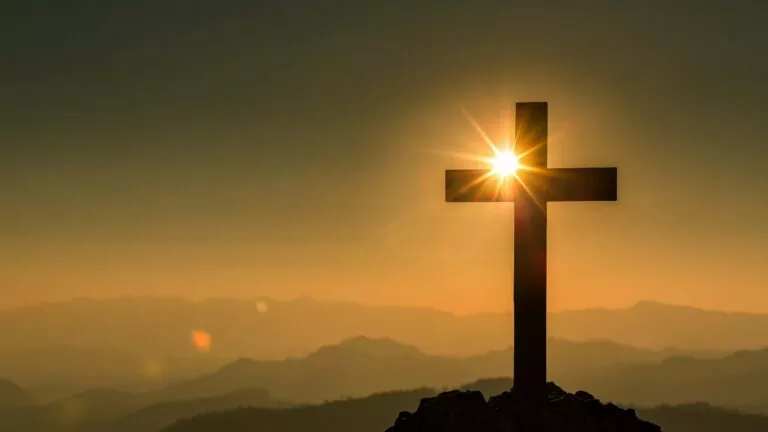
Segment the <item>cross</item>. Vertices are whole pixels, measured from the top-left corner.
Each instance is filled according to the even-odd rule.
[[[489,175],[489,170],[447,170],[445,174],[445,202],[515,202],[514,217],[514,295],[514,385],[516,390],[537,394],[544,391],[547,379],[546,372],[546,285],[547,203],[567,201],[617,201],[617,168],[547,168],[547,140],[548,106],[546,102],[516,103],[515,126],[515,153],[521,156],[521,162],[527,169],[518,170],[516,175],[501,183],[498,177]]]

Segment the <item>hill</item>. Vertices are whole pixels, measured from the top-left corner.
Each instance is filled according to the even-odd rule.
[[[0,409],[12,408],[26,404],[30,402],[30,396],[26,391],[12,381],[4,379],[0,379]]]
[[[155,426],[162,427],[181,417],[240,406],[283,407],[301,402],[313,403],[376,394],[401,388],[452,388],[484,376],[505,375],[512,369],[511,350],[493,352],[483,356],[452,358],[427,355],[414,348],[391,340],[356,337],[333,346],[322,347],[308,356],[277,361],[237,360],[212,373],[177,383],[155,391],[136,393],[100,390],[87,392],[44,405],[23,407],[0,414],[0,430],[107,431],[143,432]],[[580,343],[549,340],[550,351],[559,353],[550,372],[569,392],[584,388],[606,401],[643,406],[665,404],[687,404],[704,401],[728,407],[754,411],[768,410],[768,394],[753,383],[765,381],[768,350],[738,353],[717,359],[682,357],[664,358],[665,351],[642,350],[606,342]],[[481,391],[485,394],[498,394],[512,386],[511,378],[482,379],[465,388]],[[747,378],[734,383],[733,379],[739,374]],[[304,407],[311,412],[317,409],[318,404]],[[278,417],[283,414],[263,414]]]
[[[318,352],[326,351],[339,350],[369,355],[382,356],[422,356],[423,352],[414,346],[402,344],[389,338],[372,338],[360,335],[343,340],[337,345],[329,345],[321,348]]]
[[[668,358],[656,364],[639,364],[608,367],[602,370],[582,374],[569,384],[573,385],[588,385],[591,390],[615,401],[640,405],[659,404],[679,404],[705,401],[715,405],[768,413],[768,391],[762,383],[768,382],[768,349],[749,351],[740,351],[721,358],[708,359],[679,356]]]
[[[400,344],[390,339],[380,338],[376,339],[357,336],[334,345],[324,346],[305,357],[288,359],[281,361],[261,361],[242,358],[214,372],[169,386],[155,393],[156,397],[165,400],[217,394],[245,387],[265,388],[277,399],[314,403],[346,397],[358,397],[379,392],[418,387],[448,387],[490,376],[505,376],[511,373],[513,365],[513,352],[511,348],[482,355],[462,358],[428,355],[414,347]],[[634,348],[614,343],[598,341],[576,343],[554,339],[548,341],[550,374],[559,380],[611,366],[623,364],[651,364],[665,359],[668,352]]]
[[[331,347],[324,347],[306,357],[277,361],[260,361],[241,359],[213,373],[169,386],[157,392],[157,397],[167,400],[193,395],[215,394],[247,387],[265,388],[277,399],[311,403],[415,387],[448,388],[489,377],[509,376],[513,366],[513,353],[511,349],[492,352],[482,356],[455,358],[428,355],[408,347],[398,347],[394,341],[356,339]],[[550,339],[548,344],[549,354],[548,376],[570,391],[585,389],[613,402],[652,406],[662,404],[680,404],[706,401],[717,405],[759,412],[768,412],[768,391],[753,383],[768,382],[768,350],[744,351],[717,358],[698,358],[688,355],[667,356],[668,351],[645,350],[607,342],[573,342]],[[375,349],[376,355],[354,349],[357,345],[371,347],[378,343],[387,348]],[[512,385],[507,383],[493,389],[495,394]]]
[[[210,372],[233,360],[207,356],[190,356],[183,358],[165,358],[156,356],[140,355],[129,350],[103,347],[61,344],[55,344],[11,352],[0,353],[0,370],[16,381],[24,384],[37,400],[46,401],[50,392],[45,389],[53,389],[53,394],[60,394],[62,388],[71,387],[64,392],[71,394],[90,388],[103,387],[117,388],[127,391],[144,391],[163,386],[175,381]]]
[[[547,382],[542,393],[535,395],[514,387],[497,395],[486,398],[482,392],[471,390],[466,391],[458,390],[443,392],[437,396],[420,400],[417,410],[400,412],[397,418],[385,432],[512,432],[538,432],[542,431],[579,432],[603,432],[610,431],[633,432],[662,432],[661,427],[638,417],[634,409],[623,408],[611,403],[602,401],[587,392],[581,391],[574,393],[567,392],[552,382]]]
[[[220,430],[231,432],[262,430],[274,432],[307,432],[317,430],[319,424],[323,429],[339,432],[382,432],[393,423],[400,411],[414,411],[422,398],[434,396],[436,391],[428,389],[385,393],[353,400],[337,401],[321,405],[275,410],[248,408],[212,413],[181,420],[167,428],[162,432],[206,432]],[[660,424],[665,432],[710,432],[726,430],[730,432],[761,432],[768,429],[768,417],[748,414],[699,404],[682,406],[667,406],[637,410],[638,417]]]
[[[272,400],[266,391],[255,389],[244,389],[239,391],[206,398],[191,399],[153,404],[145,395],[128,393],[112,390],[92,390],[48,404],[18,408],[14,410],[0,411],[0,431],[6,432],[48,431],[85,432],[141,432],[158,430],[173,423],[177,419],[207,412],[250,406],[276,408],[288,405]]]
[[[719,432],[726,430],[733,432],[755,432],[768,429],[768,416],[744,413],[736,410],[716,407],[706,403],[697,403],[673,406],[665,405],[656,408],[639,410],[638,414],[649,420],[664,426],[664,431],[675,432],[696,431],[694,432]]]
[[[168,402],[151,405],[138,410],[116,420],[108,425],[110,432],[128,432],[157,431],[172,424],[178,419],[198,415],[209,412],[219,411],[242,407],[283,408],[288,406],[288,404],[273,400],[266,391],[255,389],[245,389],[213,397]]]
[[[156,397],[168,400],[197,395],[232,391],[242,387],[254,387],[265,388],[278,399],[315,403],[347,396],[361,396],[384,390],[415,386],[421,382],[445,384],[447,382],[466,377],[469,371],[459,359],[425,355],[414,347],[402,345],[389,339],[371,339],[363,337],[355,337],[334,345],[324,346],[305,357],[282,360],[262,361],[242,358],[212,373],[167,387],[155,393]]]
[[[596,309],[567,311],[551,314],[549,318],[551,334],[557,337],[576,341],[595,338],[622,342],[633,346],[650,347],[661,349],[669,347],[692,349],[736,351],[742,349],[757,349],[768,346],[768,335],[763,330],[768,323],[768,315],[764,314],[729,312],[699,309],[685,306],[664,304],[656,302],[644,301],[625,309]]]
[[[364,398],[334,401],[320,405],[315,405],[276,410],[267,410],[247,408],[206,414],[178,421],[162,432],[191,432],[220,430],[235,431],[269,430],[275,432],[313,431],[321,424],[324,430],[361,432],[366,431],[382,432],[389,426],[400,411],[413,409],[423,397],[433,397],[437,393],[431,389],[420,389],[408,391],[392,392],[372,395]]]
[[[143,430],[150,425],[166,424],[185,415],[243,405],[276,406],[280,404],[270,394],[279,400],[317,402],[351,396],[362,396],[381,391],[428,385],[439,387],[455,385],[492,374],[503,375],[512,370],[512,353],[509,349],[466,358],[451,358],[427,355],[412,346],[404,345],[390,339],[356,336],[336,344],[322,347],[305,357],[268,361],[242,359],[232,362],[212,373],[181,381],[156,390],[136,392],[109,390],[90,390],[0,415],[0,422],[15,428],[6,430],[60,430],[64,428],[82,430],[108,424],[111,430]],[[633,348],[606,342],[573,343],[551,339],[549,346],[554,356],[553,370],[581,370],[588,366],[612,365],[616,361],[650,362],[663,358],[664,352]]]
[[[42,405],[32,405],[0,413],[0,431],[6,432],[25,431],[62,431],[79,430],[82,426],[87,424],[92,425],[99,424],[127,414],[140,407],[139,398],[134,394],[112,390],[92,390]]]
[[[232,359],[242,357],[273,359],[307,355],[318,347],[363,334],[370,337],[387,337],[435,354],[475,354],[506,347],[512,339],[511,317],[503,315],[484,315],[460,317],[445,312],[423,308],[373,307],[350,303],[326,302],[305,298],[288,301],[276,301],[269,299],[213,299],[195,302],[178,299],[138,297],[106,300],[79,299],[0,311],[0,326],[9,330],[0,336],[0,345],[11,352],[61,344],[110,348],[129,351],[141,356],[182,358],[203,355],[190,344],[190,332],[199,329],[208,331],[212,337],[211,355]],[[498,328],[499,332],[486,332],[486,328]]]
[[[717,406],[757,413],[768,413],[768,390],[760,384],[768,381],[768,349],[738,352],[719,358],[697,358],[678,356],[644,364],[621,364],[563,374],[558,379],[566,390],[585,389],[615,403],[649,406],[668,404],[678,405],[693,404],[703,401]],[[474,389],[486,394],[495,394],[512,386],[511,378],[478,380]]]
[[[177,299],[137,297],[106,300],[79,299],[0,311],[0,326],[8,330],[0,334],[0,345],[10,353],[53,346],[75,346],[126,351],[142,360],[151,359],[216,357],[230,360],[242,357],[272,359],[307,355],[318,347],[362,334],[372,338],[390,338],[435,355],[473,355],[506,348],[513,340],[513,322],[511,314],[478,314],[463,316],[426,308],[367,306],[353,303],[327,302],[304,298],[288,301],[277,301],[266,298],[242,299],[211,299],[197,302]],[[612,310],[596,309],[550,313],[550,336],[574,341],[599,340],[621,341],[629,345],[658,349],[673,347],[686,349],[730,351],[768,346],[768,334],[759,330],[768,327],[768,315],[721,312],[644,302],[629,308]],[[201,354],[190,342],[190,332],[200,329],[208,331],[212,338],[211,352]]]

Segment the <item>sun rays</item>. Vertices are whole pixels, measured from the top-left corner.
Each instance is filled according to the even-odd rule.
[[[512,150],[500,150],[495,156],[491,162],[493,169],[493,173],[503,178],[516,174],[520,164],[517,155],[516,156]]]
[[[522,172],[527,171],[538,172],[538,169],[525,165],[524,161],[526,157],[536,150],[541,146],[533,146],[521,153],[517,152],[516,143],[522,139],[527,139],[523,136],[515,136],[511,139],[510,115],[502,112],[501,121],[501,131],[502,142],[498,144],[492,140],[488,133],[481,127],[479,123],[463,105],[461,109],[464,115],[481,137],[490,150],[491,154],[487,156],[456,153],[452,154],[459,159],[482,162],[488,165],[489,170],[467,185],[462,192],[481,183],[485,182],[492,177],[496,177],[494,194],[495,198],[504,191],[508,192],[513,185],[509,182],[514,181],[521,186],[538,202],[536,198],[521,177]]]

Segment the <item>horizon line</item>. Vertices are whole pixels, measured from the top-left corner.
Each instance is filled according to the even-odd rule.
[[[84,295],[52,300],[25,302],[0,308],[0,313],[16,311],[49,305],[72,303],[80,301],[108,302],[112,301],[144,299],[149,300],[155,300],[178,301],[196,304],[217,301],[261,301],[271,303],[294,303],[304,301],[308,301],[329,304],[362,306],[371,308],[425,310],[448,314],[458,318],[462,318],[483,315],[511,315],[513,312],[512,308],[501,311],[483,311],[464,313],[459,313],[437,307],[422,305],[375,304],[352,300],[334,299],[323,299],[308,295],[299,295],[283,299],[266,296],[209,296],[190,298],[174,295],[130,294],[99,297]],[[614,307],[588,307],[565,309],[549,310],[548,314],[568,313],[590,311],[622,311],[645,306],[656,306],[691,309],[708,312],[751,315],[768,315],[768,311],[760,312],[740,310],[718,309],[645,299],[647,300],[638,300],[624,306]]]

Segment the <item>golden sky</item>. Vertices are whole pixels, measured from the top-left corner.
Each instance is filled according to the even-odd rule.
[[[492,135],[498,132],[501,115],[517,101],[547,101],[550,105],[550,167],[618,166],[620,202],[549,204],[549,300],[552,309],[625,306],[644,299],[721,309],[768,311],[768,224],[768,182],[763,105],[768,95],[768,63],[760,53],[766,39],[755,14],[697,3],[696,12],[675,5],[660,12],[630,5],[575,8],[463,6],[421,7],[349,6],[346,10],[264,8],[243,2],[181,10],[159,5],[154,14],[84,1],[84,9],[41,10],[19,5],[15,21],[36,24],[6,26],[14,65],[0,75],[7,88],[0,139],[0,306],[80,296],[107,297],[124,295],[317,297],[377,304],[426,305],[462,313],[511,309],[513,204],[444,204],[443,170],[478,166],[448,155],[457,152],[487,153],[487,148],[458,106],[464,105]]]

